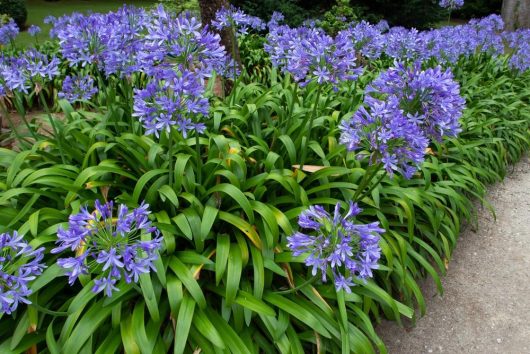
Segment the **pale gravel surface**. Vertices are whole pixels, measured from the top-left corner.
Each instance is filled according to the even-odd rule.
[[[468,227],[460,236],[446,275],[442,280],[445,291],[443,297],[438,295],[432,280],[425,281],[422,286],[427,304],[427,314],[422,318],[418,319],[415,327],[401,328],[393,322],[385,322],[378,326],[377,331],[387,345],[390,354],[440,353],[491,354],[499,353],[508,354],[530,354],[530,159],[526,157],[514,167],[514,172],[509,174],[503,182],[490,187],[487,198],[496,210],[497,220],[484,208],[479,208],[479,228],[475,233]]]

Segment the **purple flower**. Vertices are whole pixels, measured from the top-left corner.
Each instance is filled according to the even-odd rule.
[[[283,72],[289,72],[303,87],[313,80],[321,84],[331,83],[334,88],[343,81],[356,79],[362,70],[356,64],[356,60],[354,44],[354,33],[350,30],[340,31],[334,39],[321,29],[304,27],[292,29],[287,26],[277,26],[270,29],[264,49],[270,54],[273,65],[281,68]]]
[[[0,59],[0,82],[6,91],[19,91],[27,94],[38,86],[43,87],[49,81],[59,74],[59,59],[56,57],[51,57],[32,48],[17,56]]]
[[[257,30],[264,30],[266,26],[264,21],[257,17],[246,14],[240,9],[233,6],[229,6],[217,11],[215,18],[212,22],[212,26],[218,30],[223,30],[221,29],[233,27],[237,34],[242,35],[247,34],[249,28]],[[278,21],[279,16],[277,14],[274,20]]]
[[[94,86],[94,81],[92,77],[87,75],[83,76],[78,75],[72,76],[65,76],[62,87],[62,91],[58,92],[58,98],[65,99],[71,103],[77,101],[90,100],[98,91],[97,87]]]
[[[510,67],[516,71],[523,72],[530,69],[530,29],[519,29],[512,32],[508,32],[504,33],[504,38],[507,42],[511,50],[511,53],[509,63]]]
[[[28,33],[32,36],[36,36],[37,34],[41,32],[41,28],[40,27],[35,25],[31,25],[28,29]]]
[[[13,19],[9,19],[9,22],[0,26],[0,45],[5,45],[11,43],[19,33],[19,29],[15,22],[14,23]]]
[[[154,268],[153,263],[158,257],[158,252],[161,248],[161,238],[158,230],[151,223],[148,218],[149,212],[148,205],[143,203],[137,208],[130,212],[126,206],[122,205],[118,206],[118,215],[114,219],[113,212],[113,201],[103,204],[96,200],[95,209],[91,214],[86,208],[81,208],[80,212],[70,216],[67,230],[60,228],[58,232],[57,248],[52,249],[51,253],[60,253],[68,249],[75,252],[75,257],[59,258],[56,264],[67,270],[66,274],[69,278],[69,282],[71,286],[81,274],[91,274],[95,277],[92,291],[96,293],[103,291],[109,297],[119,289],[115,286],[122,278],[127,283],[138,281],[139,275],[147,273]],[[154,234],[154,239],[149,239],[144,237],[149,234]]]
[[[354,203],[350,202],[348,211],[344,215],[340,213],[340,203],[336,204],[333,216],[328,213],[322,206],[311,206],[300,214],[298,222],[301,228],[312,231],[308,233],[296,232],[287,238],[287,245],[293,252],[294,257],[307,254],[305,264],[312,268],[312,276],[317,275],[319,271],[323,282],[327,281],[327,272],[330,271],[333,276],[337,292],[343,288],[346,292],[351,292],[350,287],[354,286],[353,279],[363,280],[373,276],[371,270],[378,267],[377,263],[380,257],[380,249],[378,243],[381,235],[385,230],[380,228],[377,222],[369,224],[359,224],[355,222],[355,218],[362,210]]]
[[[464,0],[440,0],[439,2],[439,6],[443,8],[447,8],[448,9],[453,10],[461,8],[464,4]]]
[[[341,132],[340,141],[350,151],[364,149],[370,153],[369,164],[381,163],[391,177],[395,171],[401,173],[409,179],[424,159],[424,152],[429,142],[417,124],[408,119],[399,105],[399,100],[396,96],[392,95],[383,100],[376,99],[368,95],[365,98],[364,105],[360,107],[350,120],[341,121],[340,128]]]
[[[211,76],[213,71],[221,74],[225,72],[228,57],[224,47],[220,43],[220,36],[209,31],[207,27],[202,27],[200,20],[187,13],[182,14],[176,17],[167,11],[160,5],[151,14],[151,20],[147,25],[147,31],[143,50],[138,54],[138,60],[142,63],[141,68],[150,75],[157,75],[156,71],[171,68],[182,68],[194,72],[202,79]]]
[[[382,33],[382,26],[378,27],[365,21],[360,21],[350,29],[352,35],[351,37],[353,42],[355,51],[360,52],[365,57],[372,60],[380,57],[385,45],[384,37]]]
[[[190,131],[194,131],[198,134],[203,132],[205,129],[204,125],[198,122],[193,122],[190,117],[207,116],[209,107],[208,101],[204,96],[205,90],[198,77],[192,72],[182,69],[179,73],[172,70],[168,70],[159,73],[161,77],[156,77],[148,83],[145,89],[136,89],[134,96],[134,111],[133,115],[139,118],[140,122],[144,125],[147,134],[155,134],[156,138],[160,136],[160,132],[165,131],[169,132],[174,125],[186,138]]]
[[[32,293],[29,287],[29,283],[42,273],[43,269],[47,266],[42,262],[43,256],[44,248],[40,248],[35,250],[22,238],[24,237],[15,231],[11,234],[7,233],[0,234],[0,315],[13,313],[17,308],[20,303],[31,304],[27,297]]]
[[[460,94],[460,86],[454,79],[450,69],[442,70],[440,66],[423,70],[420,62],[416,62],[412,66],[408,67],[402,63],[397,63],[391,68],[384,72],[366,88],[366,92],[374,96],[382,94],[394,95],[398,98],[400,107],[408,118],[414,121],[428,138],[441,141],[443,136],[456,137],[461,130],[459,120],[465,106],[465,101]]]

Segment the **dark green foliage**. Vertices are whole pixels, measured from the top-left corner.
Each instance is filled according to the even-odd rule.
[[[463,7],[454,13],[456,17],[466,19],[483,17],[488,15],[494,13],[500,14],[502,5],[502,0],[466,0]]]
[[[307,19],[318,17],[326,7],[327,1],[312,1],[290,0],[231,0],[230,2],[236,6],[240,7],[244,11],[249,14],[268,20],[274,11],[278,11],[284,14],[285,18],[285,23],[292,26],[297,26]]]
[[[26,7],[25,0],[0,0],[0,13],[9,15],[13,19],[20,29],[24,28],[27,18],[27,11]]]
[[[357,4],[366,6],[369,13],[382,17],[388,21],[391,26],[395,26],[414,27],[418,29],[427,29],[446,17],[446,10],[441,8],[438,4],[438,0],[357,0],[350,2]]]

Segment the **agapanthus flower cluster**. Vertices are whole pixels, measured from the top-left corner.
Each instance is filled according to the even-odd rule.
[[[5,45],[11,43],[19,33],[19,29],[15,22],[11,18],[8,22],[0,26],[0,45]]]
[[[353,39],[353,34],[350,30],[340,31],[335,38],[326,34],[322,29],[303,27],[293,29],[287,26],[276,26],[267,36],[267,42],[264,49],[270,54],[273,65],[280,67],[283,72],[289,72],[303,87],[313,80],[319,84],[332,84],[334,87],[343,81],[356,79],[362,70],[357,66]]]
[[[70,286],[82,275],[91,275],[94,280],[93,293],[104,292],[106,296],[112,296],[113,292],[118,291],[117,285],[122,279],[127,283],[138,282],[140,275],[155,270],[153,262],[159,257],[158,252],[161,248],[161,238],[157,229],[152,224],[148,217],[150,213],[147,204],[143,203],[137,208],[130,211],[123,203],[118,206],[117,214],[114,214],[114,205],[112,201],[102,204],[96,199],[94,211],[90,212],[86,207],[82,207],[79,213],[70,215],[67,229],[59,228],[58,233],[57,247],[52,249],[51,253],[61,253],[69,250],[75,253],[75,257],[59,258],[56,264],[67,270],[66,274],[69,278]]]
[[[31,36],[35,36],[41,32],[41,28],[40,27],[35,25],[31,25],[28,29],[27,31]]]
[[[355,284],[353,280],[364,280],[373,277],[373,270],[378,268],[378,263],[381,253],[379,243],[380,235],[386,231],[380,227],[378,222],[364,224],[356,222],[355,218],[362,211],[356,203],[350,202],[348,212],[341,214],[340,202],[336,204],[333,215],[329,214],[322,206],[317,205],[311,206],[300,214],[298,222],[303,232],[297,232],[287,238],[287,245],[293,252],[294,257],[307,254],[305,263],[308,267],[312,267],[312,275],[316,276],[320,271],[322,281],[326,282],[329,273],[332,277],[337,291],[344,290],[349,293]]]
[[[140,58],[142,54],[146,51],[145,44],[145,35],[147,27],[151,22],[150,13],[143,9],[125,5],[115,12],[109,12],[103,19],[102,27],[104,35],[103,37],[105,48],[103,52],[104,60],[103,66],[106,76],[116,74],[121,77],[125,76],[129,76],[133,73],[142,69],[145,65]]]
[[[448,9],[453,10],[461,8],[464,4],[464,0],[440,0],[439,2],[439,6],[443,8],[447,8]]]
[[[511,68],[520,72],[523,72],[530,69],[530,29],[519,29],[516,31],[511,32],[507,32],[503,35],[508,44],[510,48],[511,53],[509,64]]]
[[[28,78],[33,82],[41,82],[45,80],[49,81],[59,74],[59,68],[60,60],[54,56],[51,57],[35,49],[31,48],[23,53],[20,57],[20,69],[25,71]]]
[[[147,33],[145,37],[144,49],[137,58],[145,68],[145,63],[149,63],[148,68],[142,69],[152,76],[156,70],[165,70],[170,67],[175,68],[182,68],[196,73],[201,79],[211,76],[212,72],[223,73],[226,69],[228,57],[224,47],[220,43],[220,36],[209,31],[207,27],[202,27],[200,20],[185,12],[177,17],[160,6],[151,13],[151,20],[147,26]]]
[[[28,79],[25,74],[18,65],[21,64],[18,58],[6,57],[2,56],[0,60],[0,96],[4,96],[8,94],[8,92],[19,91],[27,93],[30,88],[30,83],[29,85]]]
[[[430,139],[441,141],[443,136],[455,137],[461,131],[459,120],[465,106],[465,100],[461,97],[459,84],[453,79],[453,75],[450,69],[442,70],[440,66],[423,70],[419,61],[410,66],[399,62],[384,72],[367,87],[366,93],[373,96],[388,95],[397,97],[401,108],[407,117],[420,127],[421,131]]]
[[[50,81],[59,74],[59,60],[56,56],[51,57],[33,48],[31,48],[18,56],[0,59],[0,82],[4,88],[4,91],[19,91],[28,94],[30,90],[42,88],[45,83]]]
[[[181,68],[177,71],[169,70],[159,73],[147,85],[145,89],[136,89],[134,96],[134,116],[139,118],[146,130],[146,134],[154,134],[157,138],[163,130],[169,132],[174,126],[185,138],[193,130],[198,134],[205,130],[205,125],[197,120],[202,116],[208,116],[209,102],[204,96],[205,90],[204,86],[193,72]]]
[[[365,153],[370,155],[368,160],[370,165],[381,164],[390,176],[393,176],[394,172],[398,172],[410,179],[424,160],[424,153],[430,142],[417,124],[405,114],[401,107],[398,97],[392,95],[380,100],[367,95],[362,106],[357,111],[351,119],[342,121],[340,125],[341,133],[340,142],[345,145],[348,151],[356,152],[360,159]]]
[[[29,304],[32,302],[27,298],[32,293],[29,287],[29,283],[42,273],[43,269],[47,266],[42,262],[43,257],[44,247],[34,250],[21,235],[15,231],[12,233],[4,233],[0,234],[0,314],[10,314],[14,312],[21,303]]]
[[[233,6],[228,6],[230,7],[225,7],[217,11],[215,18],[212,22],[212,26],[218,30],[222,30],[224,28],[228,28],[232,27],[238,35],[243,35],[247,34],[249,29],[264,30],[266,26],[264,21],[257,17],[249,15],[245,13],[240,9]]]
[[[408,59],[416,59],[421,58],[424,51],[424,44],[421,40],[419,31],[413,28],[411,29],[407,29],[403,27],[393,27],[384,35],[385,49],[384,48],[385,54],[391,57],[403,60]]]
[[[280,12],[275,11],[271,16],[270,20],[267,23],[267,28],[270,30],[274,30],[274,28],[280,25],[280,24],[284,19],[284,15]]]
[[[351,27],[352,38],[356,52],[360,53],[365,57],[372,60],[380,57],[385,45],[384,37],[381,28],[378,28],[377,25],[373,25],[363,20]]]
[[[65,77],[63,82],[62,89],[58,94],[58,98],[65,99],[71,103],[82,100],[90,100],[98,91],[97,87],[94,86],[94,80],[91,76],[87,75],[69,75]]]
[[[56,21],[54,27],[51,31],[50,34],[58,38],[63,57],[73,66],[78,65],[85,66],[93,64],[102,67],[105,61],[106,38],[110,36],[110,32],[105,25],[105,15],[101,14],[95,14],[85,15],[78,13],[74,13],[68,16],[64,16]]]
[[[456,63],[460,57],[474,55],[478,51],[494,56],[504,54],[504,47],[502,39],[503,22],[499,15],[491,15],[482,19],[471,20],[468,24],[456,26],[448,26],[426,31],[419,31],[413,28],[393,27],[388,30],[388,24],[384,22],[374,25],[363,21],[354,24],[350,27],[355,50],[369,59],[378,59],[382,54],[401,61],[406,60],[413,61],[420,60],[424,61],[434,59],[442,63]],[[270,32],[282,34],[286,32],[285,26],[274,26]],[[273,44],[277,41],[276,37],[282,38],[276,34],[271,36]],[[283,45],[288,48],[289,41]],[[269,51],[272,56],[275,51]]]

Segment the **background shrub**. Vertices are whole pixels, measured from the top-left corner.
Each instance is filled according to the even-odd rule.
[[[284,14],[285,18],[284,23],[285,23],[291,26],[299,26],[306,19],[318,17],[322,12],[332,4],[326,4],[327,2],[311,0],[313,1],[287,0],[265,0],[261,1],[251,0],[231,0],[230,2],[234,5],[239,7],[245,12],[251,15],[259,17],[268,21],[274,11],[278,11]]]
[[[464,2],[464,6],[462,8],[455,12],[455,16],[459,18],[467,19],[474,18],[483,17],[493,13],[500,14],[502,4],[502,0],[469,0]]]
[[[13,19],[20,29],[23,28],[27,19],[27,12],[26,5],[24,0],[0,0],[0,13],[9,15]]]
[[[364,5],[368,9],[368,13],[385,18],[391,26],[395,26],[414,27],[418,29],[427,29],[441,20],[445,19],[446,11],[440,7],[437,0],[359,0],[354,3]]]

